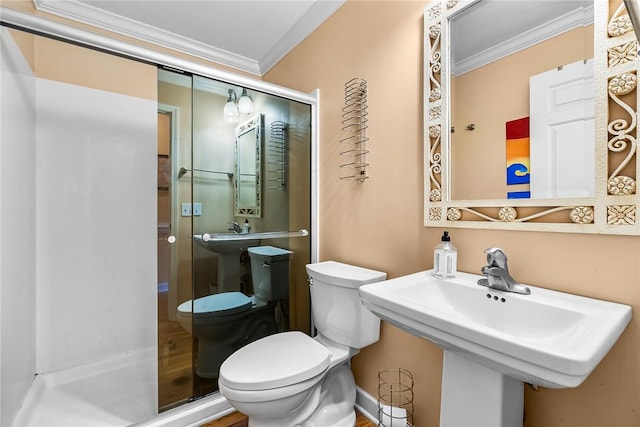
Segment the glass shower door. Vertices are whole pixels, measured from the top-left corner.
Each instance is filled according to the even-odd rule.
[[[161,410],[218,391],[217,381],[220,365],[232,352],[256,339],[285,330],[299,330],[310,333],[309,295],[305,265],[311,261],[311,239],[303,233],[291,239],[287,231],[311,230],[311,106],[272,95],[249,90],[251,109],[239,109],[245,88],[203,77],[158,70],[159,128],[167,127],[169,149],[159,147],[159,179],[168,179],[167,189],[158,184],[158,217],[159,229],[159,283],[168,283],[159,287],[159,396]],[[271,284],[272,288],[257,288],[255,276],[269,261],[262,260],[254,269],[250,247],[268,246],[278,253],[287,254],[282,273]],[[245,222],[251,231],[242,239],[206,242],[203,236],[242,233]],[[239,110],[231,117],[224,113],[234,106]],[[282,232],[283,237],[266,236],[261,233]],[[166,236],[175,236],[175,243],[165,245]]]
[[[160,412],[191,400],[194,396],[193,343],[191,317],[193,295],[192,286],[192,239],[193,231],[192,216],[182,210],[183,205],[190,206],[192,190],[191,176],[187,171],[191,166],[191,118],[192,114],[191,89],[192,76],[159,70],[158,77],[158,400]]]

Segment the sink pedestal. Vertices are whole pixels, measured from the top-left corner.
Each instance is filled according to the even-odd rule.
[[[217,252],[217,269],[217,281],[218,287],[217,292],[236,292],[240,291],[241,271],[240,257],[242,250],[236,250],[238,251],[226,252]]]
[[[523,425],[523,401],[524,393],[522,381],[512,378],[474,362],[454,351],[444,350],[440,422],[440,427],[518,427]]]

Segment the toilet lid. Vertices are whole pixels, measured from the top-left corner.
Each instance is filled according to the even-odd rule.
[[[328,349],[315,340],[301,332],[293,331],[272,335],[251,343],[240,349],[227,358],[220,368],[220,379],[227,387],[239,390],[264,390],[282,387],[302,382],[322,373],[328,368],[330,361],[330,353]]]
[[[193,313],[198,316],[203,317],[212,317],[218,315],[225,315],[232,314],[250,309],[253,304],[253,299],[240,292],[225,292],[194,299],[192,307],[192,300],[186,301],[178,306],[178,311],[184,313]]]
[[[250,257],[256,256],[257,259],[272,262],[290,259],[290,255],[294,253],[288,250],[271,246],[258,246],[256,247],[249,247],[248,250]]]

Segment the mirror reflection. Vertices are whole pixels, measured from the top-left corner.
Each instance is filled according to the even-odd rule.
[[[508,2],[496,0],[480,0],[450,18],[450,160],[450,191],[452,200],[477,200],[518,198],[591,197],[594,193],[594,160],[593,5],[591,1],[554,1]]]
[[[261,171],[260,171],[263,134],[263,115],[259,114],[247,122],[237,127],[235,131],[236,136],[235,163],[235,211],[237,215],[256,217],[260,217],[260,199]]]
[[[163,282],[158,297],[158,374],[159,408],[163,410],[216,391],[218,371],[223,360],[240,347],[267,335],[286,330],[310,331],[310,308],[305,266],[311,259],[311,243],[307,233],[297,236],[278,232],[311,228],[310,194],[311,190],[311,105],[279,96],[200,76],[158,70],[159,113],[166,123],[159,165],[163,165],[162,185],[158,185],[158,211],[162,216],[163,229],[175,236],[175,242],[169,245],[166,238],[158,240],[159,278]],[[279,175],[284,181],[274,189],[261,183],[271,179],[269,165],[287,159],[287,175]],[[288,129],[285,142],[279,141],[280,150],[275,154],[270,148],[275,144],[272,132],[275,123]],[[205,233],[240,237],[203,242],[202,237]],[[256,113],[246,113],[240,102],[246,92]],[[229,109],[234,111],[234,120],[230,119]],[[237,99],[237,112],[231,108]]]

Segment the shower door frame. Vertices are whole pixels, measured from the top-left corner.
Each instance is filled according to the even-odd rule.
[[[319,242],[318,236],[319,226],[318,210],[319,202],[319,120],[320,92],[317,88],[309,94],[267,82],[221,70],[203,64],[162,53],[129,43],[113,39],[20,11],[0,6],[0,18],[1,22],[70,42],[140,61],[166,67],[223,81],[252,90],[263,92],[310,105],[311,109],[311,226],[310,234],[311,244],[311,263],[318,262]]]
[[[3,25],[29,31],[70,43],[102,51],[135,60],[226,82],[230,84],[262,92],[309,105],[311,111],[310,152],[311,156],[310,173],[311,194],[310,211],[310,263],[318,262],[319,246],[319,117],[320,93],[318,88],[310,93],[305,93],[263,81],[221,70],[195,62],[158,52],[133,44],[109,38],[47,19],[43,17],[0,6],[0,23]],[[215,411],[228,409],[228,402],[213,395],[212,399],[206,399],[210,409]],[[172,170],[177,163],[174,156],[172,164]],[[176,220],[172,212],[172,224]],[[313,326],[310,318],[312,331]]]

